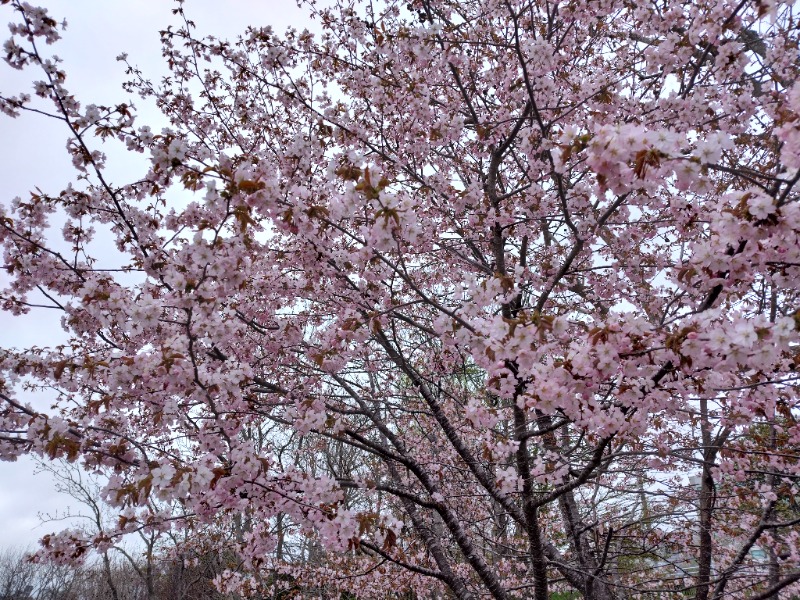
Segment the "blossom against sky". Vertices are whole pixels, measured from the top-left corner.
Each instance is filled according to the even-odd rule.
[[[139,67],[146,76],[156,80],[165,73],[159,40],[159,31],[178,22],[172,11],[178,4],[167,0],[143,0],[125,3],[102,0],[51,0],[40,2],[58,22],[66,19],[67,27],[59,41],[50,49],[62,59],[69,78],[67,84],[82,103],[113,104],[123,102],[141,104],[120,88],[125,79],[125,65],[115,58],[126,53],[130,63]],[[44,192],[55,192],[74,179],[74,169],[62,143],[52,143],[53,139],[67,139],[64,124],[38,115],[27,114],[16,119],[0,118],[0,177],[3,181],[0,203],[6,205],[16,196],[25,197],[37,187]],[[41,536],[63,526],[53,523],[40,525],[39,514],[64,514],[69,499],[56,493],[47,473],[33,476],[35,465],[28,457],[13,463],[0,462],[0,549],[8,546],[33,547]],[[233,39],[248,26],[271,26],[278,32],[292,26],[299,30],[315,26],[305,18],[305,11],[284,0],[189,0],[183,3],[186,14],[196,24],[198,34]],[[4,345],[21,347],[55,345],[64,339],[58,316],[42,309],[22,319],[0,311],[0,332]],[[23,92],[32,93],[28,72],[18,73],[3,64],[0,68],[0,92],[13,95]],[[131,154],[110,151],[110,173],[125,173],[130,167]],[[140,123],[153,126],[157,114],[152,107],[142,106]],[[0,13],[5,22],[12,18],[10,11]],[[46,396],[39,399],[46,404]]]

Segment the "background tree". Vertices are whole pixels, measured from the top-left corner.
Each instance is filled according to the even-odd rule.
[[[70,600],[78,597],[77,591],[80,586],[80,579],[83,574],[81,570],[62,565],[46,564],[38,564],[31,561],[28,554],[18,549],[5,548],[0,556],[0,597],[4,600]]]
[[[2,357],[2,456],[31,452],[74,460],[110,476],[103,494],[121,513],[114,537],[144,527],[207,532],[231,568],[216,578],[218,588],[247,596],[283,587],[373,597],[397,594],[548,598],[561,592],[595,600],[632,597],[768,598],[800,580],[795,516],[797,409],[800,131],[796,16],[790,4],[723,0],[595,3],[517,0],[348,3],[308,11],[322,24],[322,35],[253,27],[235,42],[196,38],[180,4],[162,39],[170,76],[156,85],[131,65],[126,89],[158,104],[170,124],[159,133],[135,124],[132,106],[84,106],[65,88],[66,74],[41,48],[59,37],[55,19],[24,3],[6,0],[16,19],[4,51],[10,67],[40,69],[35,95],[3,96],[0,108],[11,116],[30,109],[64,121],[78,180],[65,190],[15,200],[0,220],[8,287],[1,293],[4,309],[20,314],[43,306],[60,312],[71,341],[55,348],[6,349]],[[150,155],[149,169],[124,184],[110,181],[96,137]],[[54,411],[39,411],[19,399],[15,385],[24,380],[53,391]],[[68,535],[49,539],[47,550],[60,559],[80,559],[87,540]],[[113,268],[99,260],[93,236],[112,235],[121,261]],[[58,250],[49,221],[64,217],[62,235],[71,250]],[[153,498],[180,506],[178,514],[154,510]],[[763,565],[751,558],[756,547],[772,558]]]

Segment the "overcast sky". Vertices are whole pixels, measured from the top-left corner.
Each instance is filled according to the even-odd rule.
[[[114,58],[125,51],[131,63],[141,67],[145,75],[155,79],[166,72],[161,60],[158,30],[178,22],[171,12],[177,4],[169,0],[138,0],[134,2],[111,2],[107,0],[29,0],[48,8],[53,17],[68,23],[63,39],[50,49],[63,59],[68,78],[66,84],[82,103],[109,104],[137,102],[121,89],[125,66]],[[64,149],[65,135],[62,124],[32,115],[26,115],[14,120],[0,114],[0,203],[6,204],[16,196],[27,196],[35,187],[54,194],[75,177]],[[39,514],[64,512],[69,499],[57,494],[47,474],[33,475],[34,464],[28,459],[21,459],[14,463],[0,462],[0,550],[6,546],[33,547],[41,536],[61,527],[53,524],[40,525]],[[249,25],[260,26],[271,25],[278,32],[289,26],[302,30],[313,26],[291,0],[186,0],[184,7],[188,17],[196,23],[198,33],[232,39]],[[65,339],[56,314],[40,311],[24,318],[14,318],[0,311],[0,347],[53,346]],[[0,93],[13,95],[31,90],[27,82],[39,77],[33,70],[19,74],[0,63]],[[112,173],[125,173],[126,157],[113,154],[110,158]],[[0,6],[0,21],[4,24],[10,20],[10,7]],[[7,30],[3,25],[1,42],[7,38]],[[149,123],[144,118],[138,125]]]

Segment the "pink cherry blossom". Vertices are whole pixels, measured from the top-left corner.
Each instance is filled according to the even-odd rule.
[[[0,96],[4,116],[46,112],[64,125],[76,177],[64,190],[4,201],[0,214],[3,272],[0,306],[15,318],[34,319],[40,310],[57,311],[67,340],[52,347],[19,347],[6,339],[0,354],[0,458],[11,460],[26,453],[72,461],[107,478],[101,499],[118,513],[118,527],[99,536],[71,530],[45,537],[36,559],[75,564],[130,534],[182,535],[184,547],[233,558],[213,582],[221,591],[255,598],[298,590],[326,597],[536,598],[765,598],[799,593],[800,543],[797,508],[800,315],[800,98],[797,18],[786,2],[551,3],[525,0],[341,2],[306,6],[322,33],[251,28],[234,42],[195,37],[187,5],[160,34],[169,75],[157,83],[131,65],[125,91],[161,108],[168,126],[139,124],[132,106],[84,103],[49,48],[62,34],[55,17],[20,0],[8,0],[3,9],[11,23],[5,64],[30,75],[31,88]],[[116,142],[147,164],[110,169]],[[33,405],[32,391],[47,395],[50,403]]]

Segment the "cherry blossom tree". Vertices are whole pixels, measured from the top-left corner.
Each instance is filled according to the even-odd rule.
[[[126,58],[129,92],[158,105],[168,122],[164,128],[138,124],[133,105],[89,105],[70,91],[60,62],[45,51],[61,34],[56,18],[20,0],[2,0],[13,23],[4,49],[8,66],[38,72],[32,93],[5,94],[0,107],[9,117],[36,110],[63,122],[77,175],[72,186],[12,201],[0,216],[5,282],[0,301],[12,315],[58,310],[69,342],[51,348],[5,348],[0,356],[1,457],[11,460],[25,452],[75,461],[108,477],[103,497],[120,512],[115,537],[136,530],[218,531],[235,565],[215,581],[219,588],[248,596],[278,586],[379,597],[410,593],[418,597],[495,598],[774,598],[800,581],[798,374],[800,315],[800,97],[797,14],[791,4],[772,0],[595,0],[424,0],[369,2],[340,0],[330,8],[306,7],[323,33],[253,27],[233,42],[197,37],[180,3],[161,39],[170,76],[155,84]],[[147,168],[123,182],[109,178],[104,147],[119,143],[147,158]],[[44,550],[56,561],[78,561],[96,542],[69,531],[47,539]],[[26,389],[47,389],[54,407],[45,411],[26,400]],[[152,499],[181,507],[178,511],[154,510]]]

